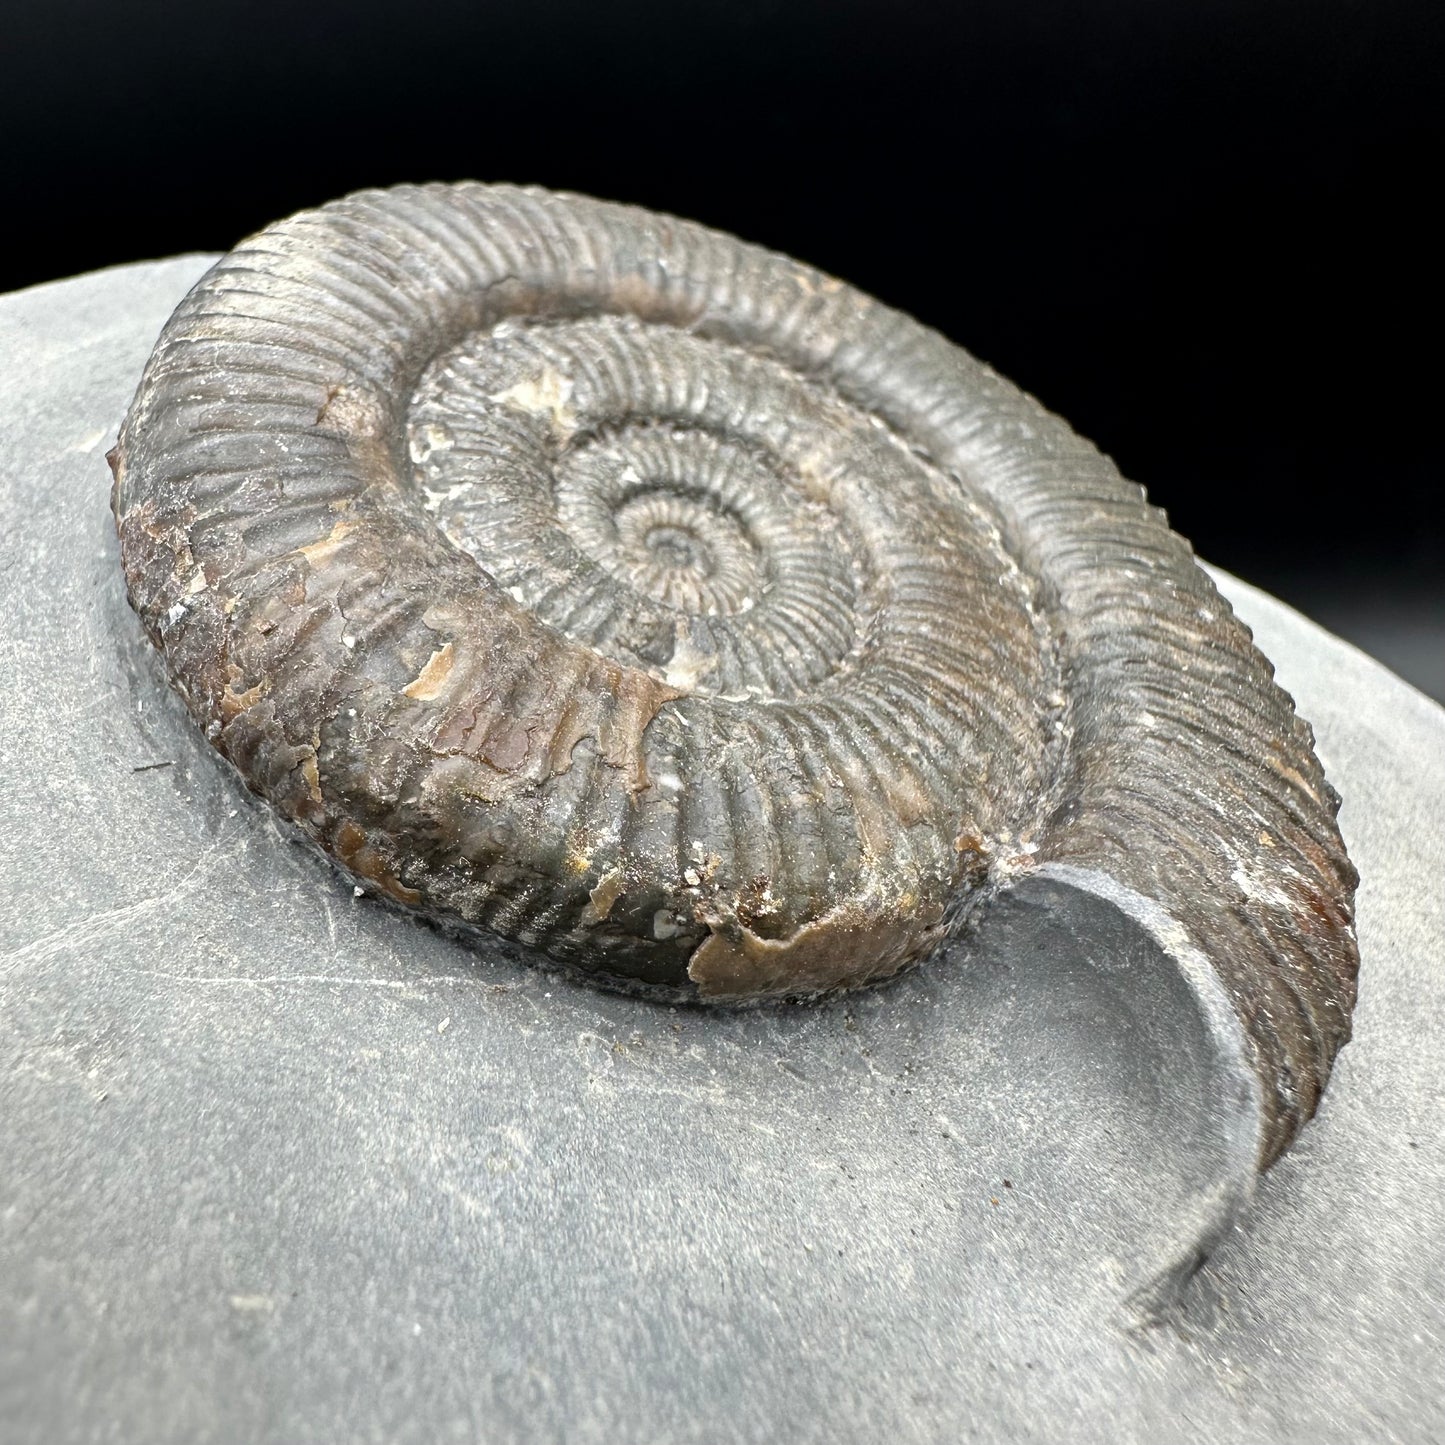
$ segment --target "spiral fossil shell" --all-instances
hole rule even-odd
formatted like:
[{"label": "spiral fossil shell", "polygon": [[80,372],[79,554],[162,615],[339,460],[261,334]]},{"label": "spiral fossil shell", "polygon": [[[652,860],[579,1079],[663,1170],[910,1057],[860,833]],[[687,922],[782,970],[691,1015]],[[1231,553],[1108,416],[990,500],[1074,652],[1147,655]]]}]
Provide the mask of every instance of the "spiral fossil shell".
[{"label": "spiral fossil shell", "polygon": [[275,224],[226,255],[181,304],[156,347],[114,453],[114,501],[130,598],[205,734],[253,788],[372,890],[449,924],[493,930],[604,978],[718,1000],[858,985],[933,953],[998,893],[1036,870],[1101,879],[1147,903],[1213,971],[1260,1083],[1266,1161],[1310,1115],[1350,1023],[1356,965],[1350,868],[1310,735],[1226,603],[1142,493],[1062,423],[941,336],[814,270],[686,222],[577,197],[468,183],[364,192]]}]

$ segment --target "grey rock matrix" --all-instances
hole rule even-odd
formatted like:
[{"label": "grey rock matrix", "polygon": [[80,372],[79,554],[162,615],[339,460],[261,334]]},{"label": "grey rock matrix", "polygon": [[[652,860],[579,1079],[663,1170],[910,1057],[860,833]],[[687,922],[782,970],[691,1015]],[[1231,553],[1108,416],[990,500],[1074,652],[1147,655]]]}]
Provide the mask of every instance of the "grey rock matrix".
[{"label": "grey rock matrix", "polygon": [[1230,1147],[1205,1099],[1217,1064],[1206,1047],[1180,1059],[1171,982],[1117,934],[1056,930],[1047,899],[1022,900],[979,953],[947,956],[883,989],[817,1007],[709,1013],[592,992],[493,950],[466,948],[353,892],[321,859],[295,845],[211,754],[166,684],[123,596],[103,456],[161,324],[210,260],[188,258],[75,279],[0,303],[4,456],[0,478],[0,871],[0,1159],[0,1434],[7,1440],[986,1440],[1433,1441],[1445,1433],[1445,1174],[1437,1061],[1444,1032],[1445,714],[1368,660],[1242,584],[1219,578],[1317,733],[1320,758],[1345,800],[1339,821],[1359,872],[1360,1005],[1321,1109],[1166,1317],[1149,1324],[1148,1291],[1196,1235]]}]

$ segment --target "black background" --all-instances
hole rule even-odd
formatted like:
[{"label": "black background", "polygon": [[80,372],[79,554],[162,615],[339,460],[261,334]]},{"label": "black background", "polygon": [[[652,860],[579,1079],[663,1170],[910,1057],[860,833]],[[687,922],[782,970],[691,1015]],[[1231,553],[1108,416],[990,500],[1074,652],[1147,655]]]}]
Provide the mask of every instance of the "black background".
[{"label": "black background", "polygon": [[5,0],[0,128],[9,191],[0,290],[125,260],[226,246],[274,218],[361,185],[460,176],[540,182],[688,215],[814,262],[936,326],[1036,394],[1114,456],[1207,556],[1301,605],[1431,688],[1445,691],[1445,523],[1439,503],[1438,323],[1430,314],[1443,243],[1432,213],[1441,187],[1441,4],[1376,0],[1036,0],[920,4],[806,0],[472,3]]}]

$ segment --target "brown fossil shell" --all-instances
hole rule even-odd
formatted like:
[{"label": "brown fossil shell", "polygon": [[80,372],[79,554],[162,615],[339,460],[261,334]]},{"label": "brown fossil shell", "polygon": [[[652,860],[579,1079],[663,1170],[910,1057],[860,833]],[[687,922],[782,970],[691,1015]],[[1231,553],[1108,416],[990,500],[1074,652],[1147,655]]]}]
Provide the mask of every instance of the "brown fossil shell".
[{"label": "brown fossil shell", "polygon": [[810,268],[689,223],[578,197],[464,183],[363,192],[273,225],[225,256],[179,307],[155,348],[115,451],[115,507],[130,598],[206,735],[249,784],[370,889],[453,926],[488,928],[600,977],[715,999],[822,991],[884,976],[937,950],[999,891],[1032,876],[1113,900],[1182,963],[1259,1082],[1260,1158],[1273,1158],[1311,1112],[1348,1028],[1356,973],[1350,868],[1309,731],[1185,544],[1106,459],[1038,405],[933,331]]}]

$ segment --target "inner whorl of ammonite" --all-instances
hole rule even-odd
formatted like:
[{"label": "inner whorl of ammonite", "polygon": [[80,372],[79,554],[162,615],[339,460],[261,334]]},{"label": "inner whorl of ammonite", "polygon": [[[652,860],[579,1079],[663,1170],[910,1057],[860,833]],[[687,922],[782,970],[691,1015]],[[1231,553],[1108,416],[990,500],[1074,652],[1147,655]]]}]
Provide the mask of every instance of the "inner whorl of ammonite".
[{"label": "inner whorl of ammonite", "polygon": [[[604,318],[519,326],[511,320],[472,336],[431,364],[411,402],[406,429],[416,485],[441,530],[521,605],[561,633],[689,695],[770,703],[841,694],[885,663],[909,675],[917,704],[965,707],[968,700],[932,680],[977,671],[977,661],[958,655],[959,632],[984,589],[998,591],[1018,637],[1029,638],[1027,588],[976,504],[872,417],[774,361],[728,344],[630,320]],[[940,709],[936,727],[964,722]]]},{"label": "inner whorl of ammonite", "polygon": [[[418,487],[442,530],[520,603],[566,636],[686,692],[735,699],[794,699],[811,693],[860,653],[869,630],[888,618],[886,576],[894,564],[929,569],[944,588],[956,567],[936,538],[913,539],[888,513],[909,501],[934,508],[951,490],[869,418],[766,358],[664,327],[606,318],[520,326],[510,321],[469,338],[431,364],[409,408],[408,441]],[[968,517],[953,507],[942,512],[958,528]]]},{"label": "inner whorl of ammonite", "polygon": [[1349,915],[1354,881],[1309,733],[1188,548],[1109,463],[1053,416],[934,332],[810,268],[691,224],[577,197],[467,184],[362,193],[273,225],[222,259],[176,311],[155,349],[113,455],[116,513],[130,598],[207,736],[249,784],[371,891],[459,930],[492,930],[602,979],[708,1000],[813,993],[879,979],[935,952],[996,896],[1026,880],[1123,917],[1186,977],[1223,1055],[1248,1061],[1262,1158],[1272,1158],[1310,1114],[1349,1026],[1356,960]]}]

